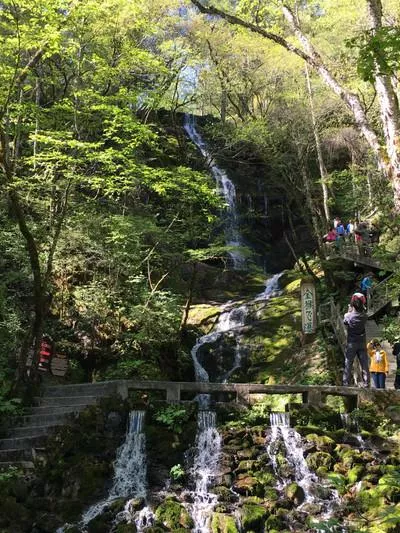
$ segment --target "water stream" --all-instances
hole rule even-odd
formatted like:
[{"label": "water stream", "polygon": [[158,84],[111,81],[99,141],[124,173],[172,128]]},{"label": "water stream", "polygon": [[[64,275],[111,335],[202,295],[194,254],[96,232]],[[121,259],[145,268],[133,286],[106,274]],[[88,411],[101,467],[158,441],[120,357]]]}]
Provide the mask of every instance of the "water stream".
[{"label": "water stream", "polygon": [[[310,469],[304,456],[304,447],[301,435],[290,427],[290,414],[285,412],[283,413],[271,413],[270,418],[271,430],[266,449],[275,474],[278,480],[277,489],[282,493],[288,485],[294,481],[304,491],[304,501],[297,508],[298,512],[307,512],[307,504],[314,504],[314,510],[319,507],[321,519],[326,520],[332,517],[340,504],[340,499],[337,491],[330,488],[313,472]],[[283,451],[289,468],[284,469],[278,460],[279,451]]]},{"label": "water stream", "polygon": [[[78,525],[80,531],[86,532],[88,523],[99,515],[115,500],[119,498],[146,498],[147,486],[146,478],[147,472],[146,449],[145,435],[143,431],[145,412],[143,411],[134,410],[129,415],[129,420],[125,440],[118,450],[114,467],[113,483],[106,498],[88,508],[83,514],[80,522]],[[57,529],[57,533],[64,533],[66,526]]]},{"label": "water stream", "polygon": [[217,165],[207,145],[198,132],[195,126],[195,119],[193,115],[185,115],[184,128],[188,136],[197,147],[205,158],[216,183],[218,192],[222,195],[226,203],[227,211],[224,222],[225,232],[225,239],[226,245],[232,248],[229,253],[235,270],[245,270],[246,266],[246,261],[239,249],[243,246],[243,240],[239,228],[239,221],[236,200],[236,190],[234,185],[227,175],[226,172]]}]

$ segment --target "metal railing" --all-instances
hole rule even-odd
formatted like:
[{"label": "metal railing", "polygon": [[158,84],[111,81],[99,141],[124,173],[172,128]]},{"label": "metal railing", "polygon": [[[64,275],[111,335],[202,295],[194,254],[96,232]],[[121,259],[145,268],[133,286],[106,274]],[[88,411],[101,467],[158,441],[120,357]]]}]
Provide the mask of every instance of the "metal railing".
[{"label": "metal railing", "polygon": [[326,259],[337,257],[339,257],[359,263],[368,265],[368,266],[380,268],[383,264],[377,258],[372,257],[373,245],[363,244],[357,244],[342,238],[331,243],[325,243],[323,247]]},{"label": "metal railing", "polygon": [[373,287],[368,293],[367,298],[367,312],[368,316],[372,316],[390,302],[397,293],[395,289],[391,287],[390,282],[395,274],[391,274],[389,277],[382,281],[377,285]]}]

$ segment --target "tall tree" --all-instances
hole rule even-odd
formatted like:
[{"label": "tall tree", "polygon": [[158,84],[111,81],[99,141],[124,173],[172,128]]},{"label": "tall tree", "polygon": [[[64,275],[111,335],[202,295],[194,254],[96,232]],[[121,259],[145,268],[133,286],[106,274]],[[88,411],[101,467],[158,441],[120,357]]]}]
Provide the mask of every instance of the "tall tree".
[{"label": "tall tree", "polygon": [[[297,3],[292,7],[281,1],[277,4],[290,29],[300,44],[300,48],[279,33],[265,29],[267,22],[263,16],[267,13],[257,10],[257,17],[255,23],[210,5],[205,5],[201,0],[191,0],[194,5],[203,13],[220,17],[232,24],[246,28],[279,45],[303,60],[320,76],[323,81],[345,104],[352,114],[355,124],[364,137],[375,155],[378,165],[390,181],[393,189],[393,198],[396,211],[400,212],[400,145],[398,138],[399,109],[396,95],[390,82],[390,76],[383,75],[379,68],[374,71],[373,79],[378,91],[381,114],[380,124],[385,143],[381,145],[379,134],[375,129],[368,116],[364,106],[358,95],[344,85],[328,66],[328,62],[316,48],[310,38],[302,28],[295,10]],[[382,23],[382,5],[380,0],[367,0],[372,30],[379,29]]]}]

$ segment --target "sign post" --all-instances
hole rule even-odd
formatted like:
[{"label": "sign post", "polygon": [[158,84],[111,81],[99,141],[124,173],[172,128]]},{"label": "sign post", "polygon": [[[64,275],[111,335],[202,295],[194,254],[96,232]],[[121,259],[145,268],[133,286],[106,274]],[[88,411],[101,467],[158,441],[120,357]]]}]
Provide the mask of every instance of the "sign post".
[{"label": "sign post", "polygon": [[301,298],[302,320],[302,329],[304,334],[311,334],[315,332],[317,327],[316,304],[316,297],[315,286],[313,282],[307,281],[302,281],[300,286],[301,290]]}]

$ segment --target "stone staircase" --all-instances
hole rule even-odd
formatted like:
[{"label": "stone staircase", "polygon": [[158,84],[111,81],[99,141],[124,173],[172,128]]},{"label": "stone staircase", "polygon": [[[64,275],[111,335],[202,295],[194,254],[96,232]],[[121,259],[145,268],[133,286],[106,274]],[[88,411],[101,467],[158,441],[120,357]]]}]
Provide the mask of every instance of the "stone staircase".
[{"label": "stone staircase", "polygon": [[34,461],[43,450],[49,435],[56,429],[71,422],[74,416],[87,407],[96,403],[99,398],[109,396],[115,392],[115,383],[107,383],[51,386],[44,388],[42,396],[35,398],[35,405],[26,409],[23,415],[12,419],[8,431],[4,438],[0,439],[0,470],[13,466],[24,469],[34,468]]}]

